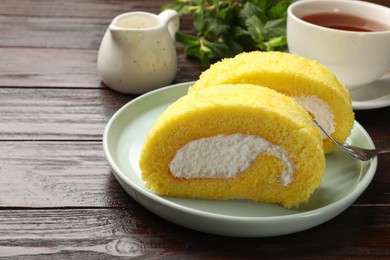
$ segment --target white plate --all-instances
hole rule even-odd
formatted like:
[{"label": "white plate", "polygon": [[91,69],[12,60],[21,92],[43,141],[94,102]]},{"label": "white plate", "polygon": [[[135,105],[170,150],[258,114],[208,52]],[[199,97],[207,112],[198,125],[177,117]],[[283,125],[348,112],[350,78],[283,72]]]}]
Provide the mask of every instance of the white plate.
[{"label": "white plate", "polygon": [[355,110],[363,110],[379,108],[390,106],[390,72],[389,72],[381,78],[375,82],[365,85],[357,89],[350,90],[350,94],[352,99],[352,105]]},{"label": "white plate", "polygon": [[[141,96],[133,100],[116,112],[107,124],[103,137],[103,146],[106,157],[116,178],[129,195],[146,208],[165,219],[188,228],[209,233],[228,236],[255,237],[275,236],[297,232],[316,226],[334,217],[349,207],[369,185],[375,173],[377,165],[377,158],[367,162],[361,162],[352,158],[340,151],[336,151],[327,156],[325,174],[322,184],[314,193],[308,203],[296,209],[288,210],[278,205],[242,200],[218,201],[173,198],[158,196],[145,188],[142,180],[138,163],[141,149],[145,137],[156,119],[173,101],[186,94],[187,88],[193,83],[182,83],[157,90]],[[374,147],[372,140],[360,124],[356,122],[348,142],[355,145],[372,148]]]}]

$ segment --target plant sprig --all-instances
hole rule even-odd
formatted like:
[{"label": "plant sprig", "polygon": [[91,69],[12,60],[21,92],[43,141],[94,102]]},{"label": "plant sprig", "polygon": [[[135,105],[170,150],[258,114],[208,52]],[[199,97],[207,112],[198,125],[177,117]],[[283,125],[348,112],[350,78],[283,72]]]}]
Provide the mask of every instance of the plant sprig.
[{"label": "plant sprig", "polygon": [[287,50],[286,25],[287,9],[293,0],[245,0],[241,1],[227,0],[176,0],[164,6],[163,9],[174,9],[181,15],[185,14],[192,15],[194,28],[196,32],[196,36],[181,32],[177,32],[176,36],[176,40],[185,45],[185,54],[199,59],[204,67],[208,67],[211,64],[226,57],[232,57],[241,52],[257,50],[266,51],[279,50],[283,51]]}]

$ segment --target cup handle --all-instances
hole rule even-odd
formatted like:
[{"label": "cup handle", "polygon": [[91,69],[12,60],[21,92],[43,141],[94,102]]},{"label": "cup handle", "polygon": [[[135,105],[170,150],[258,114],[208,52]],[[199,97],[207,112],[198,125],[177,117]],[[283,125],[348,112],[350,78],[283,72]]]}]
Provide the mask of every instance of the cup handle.
[{"label": "cup handle", "polygon": [[174,10],[170,9],[166,9],[158,15],[159,17],[168,28],[169,32],[174,40],[175,40],[175,35],[179,28],[180,21],[179,20],[179,14]]}]

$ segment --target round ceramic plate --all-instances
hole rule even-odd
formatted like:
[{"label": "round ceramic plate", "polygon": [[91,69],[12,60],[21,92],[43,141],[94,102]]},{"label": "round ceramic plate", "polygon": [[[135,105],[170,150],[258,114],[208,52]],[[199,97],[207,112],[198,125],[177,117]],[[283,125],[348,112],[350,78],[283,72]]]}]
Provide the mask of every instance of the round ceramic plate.
[{"label": "round ceramic plate", "polygon": [[[375,173],[377,165],[377,158],[367,162],[362,162],[352,158],[339,150],[327,155],[325,174],[321,185],[314,193],[307,204],[290,210],[278,205],[241,200],[214,201],[210,200],[184,199],[158,196],[146,189],[142,180],[139,165],[140,152],[145,138],[155,120],[169,105],[180,97],[186,94],[188,88],[192,82],[174,85],[151,92],[134,99],[115,113],[106,126],[103,138],[103,146],[106,157],[116,178],[129,195],[146,208],[163,218],[191,229],[209,233],[228,236],[251,237],[260,237],[281,235],[301,231],[318,225],[331,219],[349,207],[369,185]],[[373,148],[373,142],[365,130],[356,122],[348,142],[358,146]]]},{"label": "round ceramic plate", "polygon": [[350,90],[350,94],[352,99],[352,105],[355,110],[363,110],[379,108],[390,106],[390,72],[389,72],[378,80],[374,82],[353,90]]}]

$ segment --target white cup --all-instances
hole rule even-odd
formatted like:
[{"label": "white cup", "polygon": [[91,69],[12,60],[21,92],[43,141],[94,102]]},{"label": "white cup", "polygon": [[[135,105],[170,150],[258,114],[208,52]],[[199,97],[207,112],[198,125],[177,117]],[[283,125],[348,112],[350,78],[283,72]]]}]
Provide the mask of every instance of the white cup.
[{"label": "white cup", "polygon": [[[339,79],[347,88],[352,89],[368,84],[375,81],[388,72],[390,65],[390,8],[375,4],[362,1],[348,0],[301,0],[290,5],[288,9],[287,30],[287,37],[289,52],[309,59],[316,60],[323,65],[332,70]],[[334,29],[307,22],[301,19],[306,16],[320,13],[336,13],[356,16],[362,18],[371,20],[384,25],[385,29],[380,31],[364,32]]]}]

